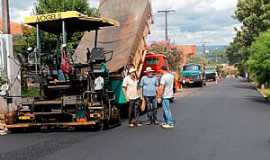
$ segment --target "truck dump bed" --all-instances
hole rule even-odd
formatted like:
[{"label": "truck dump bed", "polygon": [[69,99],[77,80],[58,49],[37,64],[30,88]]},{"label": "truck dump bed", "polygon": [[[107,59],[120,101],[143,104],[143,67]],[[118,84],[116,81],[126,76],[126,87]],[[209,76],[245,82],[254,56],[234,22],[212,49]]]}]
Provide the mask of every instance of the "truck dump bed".
[{"label": "truck dump bed", "polygon": [[[120,22],[120,27],[112,27],[103,29],[99,32],[98,43],[98,47],[104,48],[106,50],[112,50],[114,53],[111,61],[107,63],[110,72],[115,73],[121,73],[129,64],[133,64],[137,69],[139,73],[142,68],[145,52],[146,46],[146,37],[150,32],[150,25],[152,22],[152,14],[151,5],[149,0],[103,0],[100,3],[100,12],[101,16],[109,17],[116,20]],[[86,63],[86,59],[87,47],[91,50],[94,46],[94,42],[95,32],[86,32],[83,37],[78,47],[75,52],[77,57],[77,61],[81,63]]]}]

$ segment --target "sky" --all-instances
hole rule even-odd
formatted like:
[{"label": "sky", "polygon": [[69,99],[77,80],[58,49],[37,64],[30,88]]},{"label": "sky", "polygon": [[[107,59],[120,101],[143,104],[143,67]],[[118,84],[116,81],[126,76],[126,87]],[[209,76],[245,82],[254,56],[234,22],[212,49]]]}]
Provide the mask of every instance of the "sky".
[{"label": "sky", "polygon": [[[150,0],[152,4],[154,19],[154,23],[151,27],[151,34],[148,38],[149,42],[164,40],[165,39],[164,22],[164,15],[159,13],[158,14],[158,10],[171,9],[176,11],[174,13],[170,13],[168,17],[169,33],[169,37],[171,41],[177,44],[195,44],[200,45],[204,42],[207,42],[208,45],[227,45],[231,42],[233,37],[235,34],[233,27],[240,27],[240,23],[233,19],[232,16],[238,0]],[[33,5],[35,2],[35,0],[10,0],[10,5],[11,19],[14,21],[21,22],[23,21],[23,17],[31,14],[33,10]],[[94,6],[98,6],[98,0],[89,0],[90,4]]]}]

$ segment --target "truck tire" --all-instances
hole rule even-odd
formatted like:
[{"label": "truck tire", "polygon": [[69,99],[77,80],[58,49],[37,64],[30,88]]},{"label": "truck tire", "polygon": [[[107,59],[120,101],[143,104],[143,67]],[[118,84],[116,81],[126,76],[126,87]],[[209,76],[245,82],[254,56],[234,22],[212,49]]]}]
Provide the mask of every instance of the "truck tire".
[{"label": "truck tire", "polygon": [[204,85],[203,81],[202,83],[201,81],[199,84],[199,87],[201,87],[201,89]]}]

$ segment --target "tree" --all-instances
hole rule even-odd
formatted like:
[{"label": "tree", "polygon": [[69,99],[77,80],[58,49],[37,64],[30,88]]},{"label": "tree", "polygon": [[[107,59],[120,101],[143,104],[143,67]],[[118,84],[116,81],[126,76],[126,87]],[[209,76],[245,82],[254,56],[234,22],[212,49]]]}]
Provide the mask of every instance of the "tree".
[{"label": "tree", "polygon": [[227,47],[225,53],[227,57],[228,61],[231,65],[239,63],[241,63],[243,58],[242,57],[243,54],[242,53],[240,49],[238,48],[240,48],[240,44],[238,43],[231,43],[229,47]]},{"label": "tree", "polygon": [[[93,8],[91,8],[87,0],[38,0],[38,1],[35,8],[35,14],[42,14],[54,12],[61,12],[74,10],[87,15],[90,16],[95,16],[93,17],[99,16],[99,13],[97,9]],[[42,44],[43,48],[50,48],[55,49],[57,44],[58,45],[59,45],[57,37],[55,35],[43,32],[44,41],[43,46]],[[75,49],[83,35],[83,33],[75,33],[72,35],[68,35],[68,48],[71,50]]]},{"label": "tree", "polygon": [[188,63],[202,64],[205,62],[206,62],[206,58],[204,58],[204,57],[200,55],[196,55],[195,57],[189,59]]},{"label": "tree", "polygon": [[37,14],[43,14],[55,12],[73,11],[77,11],[83,14],[85,14],[89,16],[99,16],[99,14],[98,10],[90,7],[88,1],[86,0],[38,0],[36,4],[35,10],[34,13]]},{"label": "tree", "polygon": [[239,0],[237,6],[234,16],[235,19],[242,23],[241,29],[235,29],[237,33],[233,41],[230,45],[226,52],[228,58],[231,64],[236,63],[243,63],[243,64],[248,60],[249,56],[250,53],[248,48],[249,48],[254,40],[258,37],[260,33],[265,31],[270,28],[270,1],[266,0]]},{"label": "tree", "polygon": [[23,26],[23,35],[19,35],[14,37],[14,42],[15,42],[14,46],[14,50],[17,55],[19,54],[24,55],[22,54],[26,52],[26,51],[29,46],[33,46],[35,45],[36,37],[36,33],[34,28],[31,28],[27,26]]},{"label": "tree", "polygon": [[[87,0],[37,0],[33,14],[43,14],[55,12],[73,11],[77,11],[83,14],[96,17],[99,16],[98,10],[94,8],[91,8]],[[36,33],[35,28],[31,28],[26,26],[23,30],[23,36],[17,37],[16,36],[16,41],[15,52],[19,55],[19,54],[24,56],[20,56],[26,58],[27,54],[25,54],[28,47],[35,47],[36,45]],[[42,52],[49,53],[55,52],[56,51],[60,56],[60,37],[56,36],[56,35],[41,31],[40,36],[41,44],[41,48]],[[67,42],[67,47],[69,51],[74,51],[77,46],[83,35],[83,33],[75,33],[73,34],[69,34],[67,38],[68,44]],[[25,78],[22,78],[22,86],[23,92],[27,90]],[[22,72],[29,72],[23,65],[22,70]],[[73,52],[68,52],[71,53]]]},{"label": "tree", "polygon": [[0,72],[0,86],[1,86],[6,83],[7,83],[7,78],[4,73]]},{"label": "tree", "polygon": [[169,43],[170,42],[154,42],[149,49],[150,52],[153,52],[158,54],[162,54],[166,56],[169,64],[171,66],[169,67],[178,72],[180,63],[181,58],[181,54],[182,54],[180,50],[174,45]]},{"label": "tree", "polygon": [[208,61],[211,63],[215,64],[220,63],[225,63],[227,62],[227,58],[225,54],[225,49],[221,48],[217,48],[214,50],[210,51],[210,52],[207,57],[208,57]]},{"label": "tree", "polygon": [[268,31],[261,34],[251,46],[250,49],[250,56],[247,62],[248,68],[253,78],[254,77],[256,79],[259,84],[265,84],[265,83],[269,85],[270,83],[270,30],[268,30]]},{"label": "tree", "polygon": [[[77,11],[86,15],[95,17],[99,16],[99,14],[98,9],[92,8],[91,8],[87,0],[37,0],[35,8],[33,12],[35,14],[43,14],[55,12],[73,11]],[[50,52],[60,48],[60,41],[58,36],[45,32],[41,32],[41,49],[46,52]],[[22,41],[29,46],[36,46],[36,33],[34,29],[32,28],[25,27],[24,30],[24,35],[21,40]],[[84,33],[74,33],[73,35],[69,34],[68,37],[68,49],[70,50],[75,50],[78,44]]]}]

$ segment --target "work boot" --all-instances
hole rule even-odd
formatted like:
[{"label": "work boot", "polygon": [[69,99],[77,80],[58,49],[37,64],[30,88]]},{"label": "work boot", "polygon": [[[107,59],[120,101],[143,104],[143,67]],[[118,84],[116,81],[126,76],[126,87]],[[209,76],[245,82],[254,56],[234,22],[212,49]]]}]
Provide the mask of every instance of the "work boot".
[{"label": "work boot", "polygon": [[152,123],[155,125],[160,125],[160,123],[156,120]]}]

